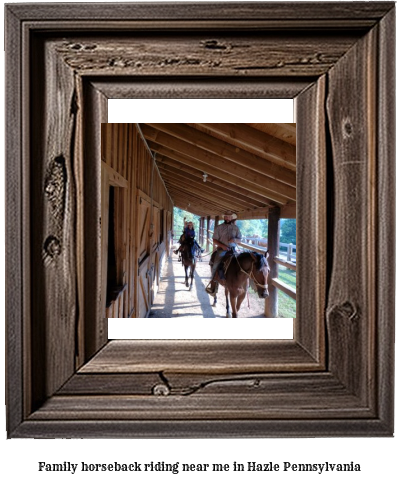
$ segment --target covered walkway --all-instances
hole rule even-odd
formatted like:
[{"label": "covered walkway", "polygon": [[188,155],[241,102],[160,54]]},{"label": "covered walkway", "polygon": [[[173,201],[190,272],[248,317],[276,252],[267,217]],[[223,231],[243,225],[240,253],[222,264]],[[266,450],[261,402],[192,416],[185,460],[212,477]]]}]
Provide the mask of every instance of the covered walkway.
[{"label": "covered walkway", "polygon": [[[204,254],[202,262],[197,262],[193,286],[190,292],[185,285],[185,275],[184,268],[176,255],[171,252],[171,256],[166,260],[163,268],[158,291],[151,309],[150,318],[183,318],[190,321],[193,317],[214,318],[222,318],[226,317],[225,299],[224,290],[220,286],[218,296],[218,301],[216,306],[212,308],[213,299],[206,293],[205,288],[210,279],[209,254]],[[247,297],[239,313],[239,317],[264,318],[264,300],[259,299],[256,295],[249,293],[249,308]]]}]

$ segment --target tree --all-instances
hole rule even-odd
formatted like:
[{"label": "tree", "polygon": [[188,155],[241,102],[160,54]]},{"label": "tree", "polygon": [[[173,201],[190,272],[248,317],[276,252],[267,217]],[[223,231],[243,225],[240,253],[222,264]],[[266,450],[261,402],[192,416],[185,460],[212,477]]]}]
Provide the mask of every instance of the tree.
[{"label": "tree", "polygon": [[186,219],[186,221],[192,221],[197,234],[199,229],[199,221],[200,217],[192,213],[181,209],[174,206],[174,228],[175,238],[179,238],[179,236],[183,233],[184,221],[184,216]]},{"label": "tree", "polygon": [[296,245],[296,220],[294,219],[282,219],[281,222],[280,241],[287,244],[291,243],[295,245]]}]

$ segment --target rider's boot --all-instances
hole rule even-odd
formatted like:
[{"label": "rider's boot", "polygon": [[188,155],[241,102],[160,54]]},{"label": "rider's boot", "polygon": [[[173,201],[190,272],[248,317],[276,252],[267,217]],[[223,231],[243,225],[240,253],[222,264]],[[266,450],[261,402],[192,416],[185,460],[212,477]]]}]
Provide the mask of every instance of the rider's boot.
[{"label": "rider's boot", "polygon": [[212,296],[214,297],[216,294],[216,284],[217,284],[215,280],[211,280],[206,288],[206,292]]}]

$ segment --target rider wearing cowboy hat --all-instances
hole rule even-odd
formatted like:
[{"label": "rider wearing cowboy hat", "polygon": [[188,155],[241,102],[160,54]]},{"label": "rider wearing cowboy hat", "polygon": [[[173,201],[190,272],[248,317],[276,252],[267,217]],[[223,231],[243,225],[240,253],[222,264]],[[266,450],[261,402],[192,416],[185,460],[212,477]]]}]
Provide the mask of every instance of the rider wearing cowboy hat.
[{"label": "rider wearing cowboy hat", "polygon": [[237,218],[237,216],[230,211],[226,211],[223,217],[224,218],[224,222],[216,227],[213,236],[213,242],[214,248],[217,247],[217,250],[212,268],[212,279],[205,290],[214,297],[215,293],[216,282],[214,278],[220,264],[227,251],[237,246],[235,245],[241,241],[241,233],[238,227],[232,223],[233,217]]}]

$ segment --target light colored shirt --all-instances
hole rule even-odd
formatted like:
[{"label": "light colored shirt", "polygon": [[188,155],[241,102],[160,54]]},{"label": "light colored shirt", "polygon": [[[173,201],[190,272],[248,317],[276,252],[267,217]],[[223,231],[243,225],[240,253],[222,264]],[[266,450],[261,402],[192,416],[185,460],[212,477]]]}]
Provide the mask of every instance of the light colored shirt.
[{"label": "light colored shirt", "polygon": [[224,223],[217,226],[213,234],[213,238],[219,241],[227,246],[234,246],[236,244],[228,241],[233,238],[241,239],[241,233],[239,229],[236,225],[232,224],[226,224]]}]

